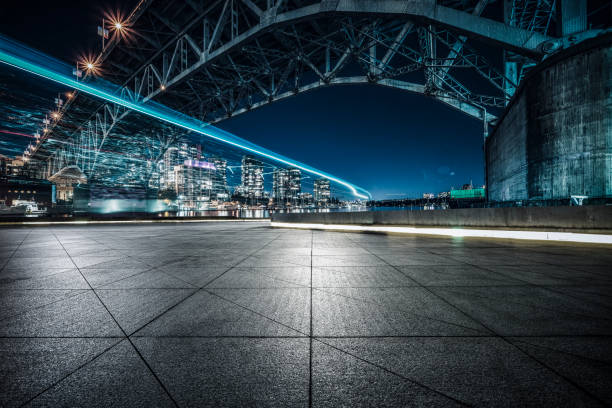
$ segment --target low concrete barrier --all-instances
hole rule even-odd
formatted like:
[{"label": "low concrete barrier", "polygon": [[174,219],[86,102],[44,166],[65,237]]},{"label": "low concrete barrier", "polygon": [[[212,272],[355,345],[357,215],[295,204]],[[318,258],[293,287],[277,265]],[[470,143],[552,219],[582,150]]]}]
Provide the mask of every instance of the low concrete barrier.
[{"label": "low concrete barrier", "polygon": [[325,224],[382,225],[479,228],[528,229],[533,230],[582,231],[612,232],[612,206],[576,206],[574,207],[523,207],[434,210],[404,210],[348,212],[274,214],[271,219],[275,222]]}]

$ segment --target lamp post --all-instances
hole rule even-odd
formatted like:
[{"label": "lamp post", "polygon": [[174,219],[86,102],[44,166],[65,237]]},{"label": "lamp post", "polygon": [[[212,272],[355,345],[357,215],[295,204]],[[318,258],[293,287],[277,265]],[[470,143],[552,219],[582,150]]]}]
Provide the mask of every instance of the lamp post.
[{"label": "lamp post", "polygon": [[109,35],[109,31],[105,26],[105,18],[103,18],[102,21],[102,26],[98,26],[98,35],[102,37],[102,49],[106,48],[105,47],[105,39],[108,39]]}]

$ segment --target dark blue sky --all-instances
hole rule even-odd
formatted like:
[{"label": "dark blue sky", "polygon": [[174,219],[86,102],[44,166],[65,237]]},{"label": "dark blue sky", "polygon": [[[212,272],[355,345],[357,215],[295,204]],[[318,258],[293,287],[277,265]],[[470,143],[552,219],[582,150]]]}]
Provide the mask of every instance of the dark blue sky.
[{"label": "dark blue sky", "polygon": [[473,179],[474,184],[482,184],[484,177],[482,142],[482,123],[432,99],[393,89],[370,85],[346,85],[321,89],[280,101],[220,123],[219,127],[283,154],[346,179],[368,190],[378,199],[412,196],[426,192],[446,191],[451,186],[459,187]]},{"label": "dark blue sky", "polygon": [[[343,178],[368,190],[378,199],[420,195],[424,192],[438,192],[473,180],[475,185],[483,184],[484,174],[482,143],[482,123],[429,98],[383,87],[359,85],[350,85],[320,89],[275,103],[220,123],[217,126],[272,150]],[[51,4],[47,2],[11,2],[0,18],[0,32],[65,61],[73,61],[81,52],[94,48],[99,40],[95,31],[101,11],[109,8],[102,2],[77,2],[66,0],[56,0]]]}]

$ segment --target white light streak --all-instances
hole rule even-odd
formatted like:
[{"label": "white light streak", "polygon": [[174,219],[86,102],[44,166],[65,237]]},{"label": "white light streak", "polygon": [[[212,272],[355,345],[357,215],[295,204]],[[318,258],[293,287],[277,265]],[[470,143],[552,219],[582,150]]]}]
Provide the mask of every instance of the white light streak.
[{"label": "white light streak", "polygon": [[503,230],[470,229],[454,228],[405,227],[389,226],[367,226],[335,224],[297,223],[275,222],[271,222],[272,227],[284,228],[309,229],[335,231],[368,232],[407,234],[432,235],[454,237],[470,237],[483,238],[506,239],[552,241],[605,244],[612,244],[612,235],[547,231]]}]

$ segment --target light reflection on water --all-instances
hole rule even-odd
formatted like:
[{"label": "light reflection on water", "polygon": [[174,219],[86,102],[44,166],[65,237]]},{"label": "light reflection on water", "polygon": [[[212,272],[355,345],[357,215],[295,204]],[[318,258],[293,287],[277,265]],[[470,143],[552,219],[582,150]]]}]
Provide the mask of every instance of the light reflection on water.
[{"label": "light reflection on water", "polygon": [[356,206],[332,208],[318,208],[286,209],[269,210],[267,209],[244,209],[222,210],[209,210],[191,211],[183,210],[176,212],[175,216],[182,217],[220,217],[243,218],[269,218],[271,214],[294,213],[315,213],[338,212],[376,211],[418,210],[427,210],[442,209],[441,206],[415,206],[393,207],[378,207]]}]

